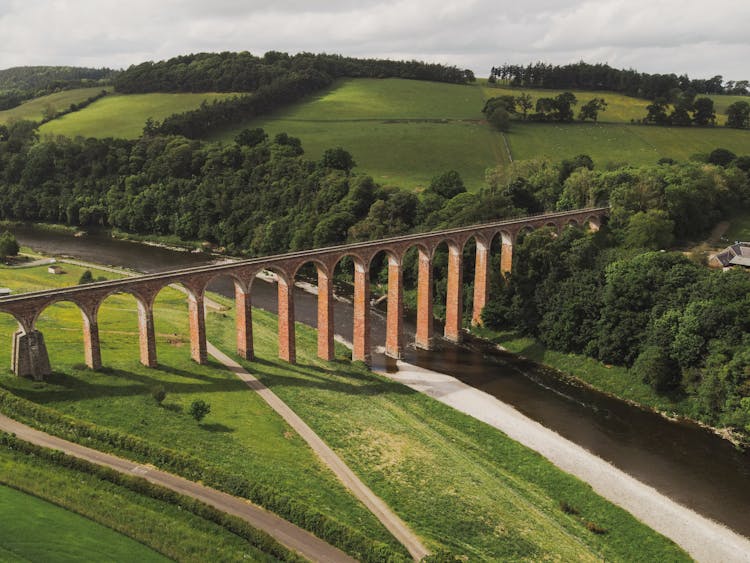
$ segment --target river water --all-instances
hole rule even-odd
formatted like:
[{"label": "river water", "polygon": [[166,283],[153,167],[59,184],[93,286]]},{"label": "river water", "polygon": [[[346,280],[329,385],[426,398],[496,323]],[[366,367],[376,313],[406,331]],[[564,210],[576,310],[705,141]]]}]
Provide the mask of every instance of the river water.
[{"label": "river water", "polygon": [[[415,365],[450,375],[513,406],[522,413],[590,451],[678,502],[750,538],[750,452],[740,453],[730,443],[691,423],[670,421],[594,391],[562,381],[536,364],[512,354],[502,352],[483,342],[471,339],[461,347],[439,340],[436,350],[425,352],[407,344],[404,360]],[[113,239],[103,234],[93,234],[78,238],[68,234],[52,233],[28,227],[19,227],[14,230],[20,243],[47,254],[64,256],[151,273],[204,264],[212,259],[207,254],[182,252]],[[312,326],[316,324],[316,296],[297,288],[295,292],[295,320]],[[276,312],[276,287],[259,279],[253,285],[253,306]],[[344,301],[337,301],[334,310],[335,333],[350,341],[352,334],[352,306]],[[372,342],[376,348],[385,342],[385,315],[373,310],[372,321]],[[381,354],[373,354],[374,367],[396,370],[395,363]],[[233,289],[228,280],[218,280],[211,289],[233,297]],[[408,319],[405,324],[406,343],[413,343],[415,325]]]}]

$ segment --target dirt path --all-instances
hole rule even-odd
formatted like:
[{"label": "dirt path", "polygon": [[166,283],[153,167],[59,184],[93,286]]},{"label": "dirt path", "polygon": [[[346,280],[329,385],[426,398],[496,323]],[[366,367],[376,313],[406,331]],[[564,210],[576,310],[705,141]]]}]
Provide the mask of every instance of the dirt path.
[{"label": "dirt path", "polygon": [[310,560],[324,562],[333,561],[350,563],[356,560],[310,533],[279,517],[247,501],[151,467],[137,464],[131,461],[91,449],[36,430],[0,414],[0,430],[15,434],[18,438],[37,445],[61,451],[67,454],[99,465],[108,467],[121,473],[138,476],[150,482],[196,499],[226,513],[239,517],[254,527],[265,532],[290,549],[299,553]]},{"label": "dirt path", "polygon": [[334,451],[289,407],[261,382],[231,358],[209,343],[208,352],[263,398],[307,443],[320,458],[334,473],[337,477],[379,520],[406,548],[416,561],[429,553],[419,539],[397,515],[376,495],[364,484]]},{"label": "dirt path", "polygon": [[399,372],[383,374],[500,430],[516,441],[538,452],[563,470],[590,484],[598,494],[626,510],[650,527],[674,541],[698,561],[715,562],[750,562],[750,540],[709,519],[677,503],[567,439],[525,416],[509,405],[450,376],[417,367],[403,362],[398,362]]}]

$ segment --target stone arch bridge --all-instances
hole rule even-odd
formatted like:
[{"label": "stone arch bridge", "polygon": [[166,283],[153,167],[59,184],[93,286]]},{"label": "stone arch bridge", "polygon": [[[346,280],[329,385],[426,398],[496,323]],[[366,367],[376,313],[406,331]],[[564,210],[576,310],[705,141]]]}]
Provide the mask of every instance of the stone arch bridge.
[{"label": "stone arch bridge", "polygon": [[61,301],[73,302],[82,311],[85,361],[92,370],[102,367],[97,318],[100,306],[112,294],[125,293],[136,297],[139,314],[140,361],[151,368],[157,365],[153,307],[157,294],[169,284],[181,284],[188,295],[191,355],[198,364],[207,362],[204,298],[207,286],[216,278],[229,277],[235,286],[237,350],[242,358],[253,359],[251,308],[252,284],[258,274],[265,270],[275,273],[278,280],[279,356],[293,364],[295,356],[293,284],[296,273],[305,265],[311,263],[316,267],[318,276],[318,355],[327,361],[334,358],[334,343],[332,276],[337,263],[347,256],[354,262],[354,310],[353,359],[369,362],[371,353],[369,269],[373,259],[383,251],[388,256],[388,290],[386,355],[400,357],[403,345],[403,300],[402,261],[408,249],[417,248],[419,253],[416,346],[429,350],[433,341],[432,285],[432,258],[438,246],[446,243],[448,250],[448,267],[445,339],[460,341],[463,303],[462,256],[464,245],[473,238],[476,243],[475,277],[472,322],[479,323],[481,311],[488,299],[489,283],[489,252],[493,240],[499,236],[502,243],[501,270],[504,275],[511,270],[513,246],[522,231],[550,226],[558,232],[570,225],[585,226],[596,231],[609,213],[608,206],[542,214],[470,226],[244,260],[218,265],[211,265],[52,290],[27,293],[0,299],[0,311],[11,314],[20,325],[13,342],[13,370],[18,375],[41,378],[51,370],[42,334],[36,328],[37,319],[48,306]]}]

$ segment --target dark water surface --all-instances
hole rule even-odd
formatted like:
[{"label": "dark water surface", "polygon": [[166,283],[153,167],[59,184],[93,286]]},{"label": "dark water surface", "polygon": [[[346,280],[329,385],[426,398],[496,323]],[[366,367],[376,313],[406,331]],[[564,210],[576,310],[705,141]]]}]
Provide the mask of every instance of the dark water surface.
[{"label": "dark water surface", "polygon": [[[599,393],[560,380],[538,365],[514,355],[498,351],[488,344],[472,339],[461,347],[440,341],[436,350],[428,352],[407,345],[404,361],[450,375],[511,405],[526,415],[609,462],[678,502],[750,538],[750,453],[739,452],[728,442],[693,424],[670,421]],[[45,232],[27,227],[19,227],[14,231],[20,243],[47,254],[64,255],[99,263],[129,268],[148,273],[204,264],[212,259],[207,255],[181,252],[112,239],[102,233],[76,238],[71,235]],[[316,326],[316,297],[297,288],[295,292],[295,313],[297,321]],[[335,332],[351,342],[352,330],[352,306],[346,302],[337,302],[334,309]],[[276,311],[276,289],[273,284],[257,281],[253,286],[253,306]],[[375,347],[383,345],[385,340],[384,314],[372,311],[372,342]],[[375,367],[396,370],[394,361],[375,353],[373,360]],[[230,281],[221,279],[211,289],[233,297]],[[413,322],[406,321],[406,342],[413,342],[415,329]]]}]

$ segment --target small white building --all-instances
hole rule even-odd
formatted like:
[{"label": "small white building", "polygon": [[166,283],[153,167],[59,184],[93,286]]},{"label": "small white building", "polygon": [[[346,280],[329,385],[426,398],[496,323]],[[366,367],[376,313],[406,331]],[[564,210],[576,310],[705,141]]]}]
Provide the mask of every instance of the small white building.
[{"label": "small white building", "polygon": [[63,274],[64,272],[61,266],[56,265],[52,265],[48,267],[48,273],[52,274],[57,275]]},{"label": "small white building", "polygon": [[5,287],[0,287],[0,297],[2,297],[10,295],[12,292],[13,291],[9,288]]}]

